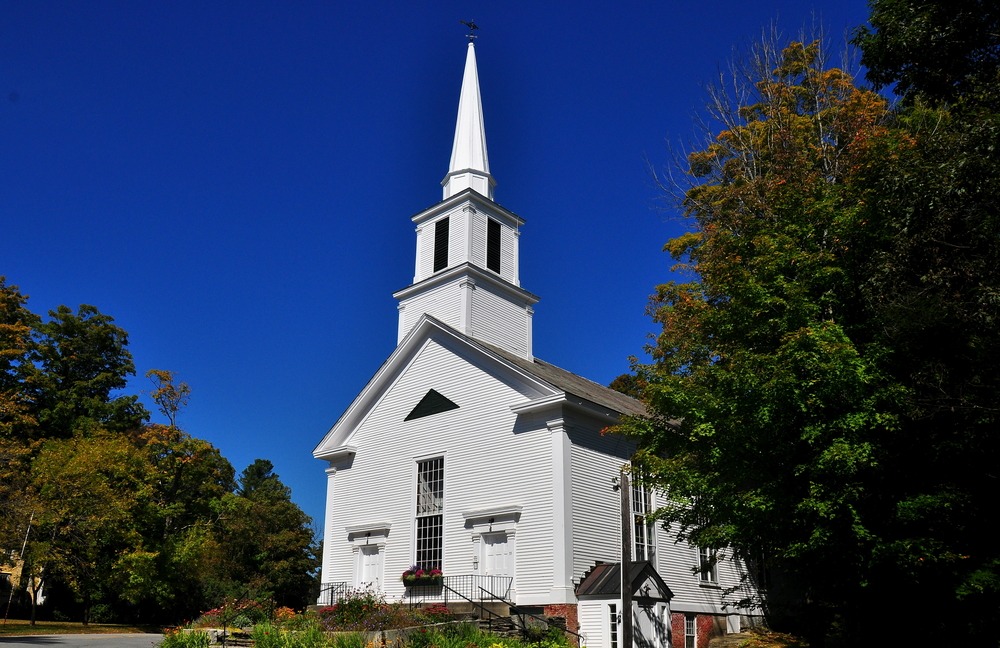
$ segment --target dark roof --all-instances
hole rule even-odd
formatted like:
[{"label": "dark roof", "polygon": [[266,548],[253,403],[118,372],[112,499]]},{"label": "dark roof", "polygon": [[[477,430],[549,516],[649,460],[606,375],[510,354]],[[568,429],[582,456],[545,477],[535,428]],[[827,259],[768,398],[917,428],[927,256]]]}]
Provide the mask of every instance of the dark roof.
[{"label": "dark roof", "polygon": [[637,416],[646,416],[645,406],[638,400],[549,363],[538,359],[529,360],[488,344],[476,341],[509,362],[561,390],[622,414]]},{"label": "dark roof", "polygon": [[537,358],[530,360],[465,334],[432,316],[423,315],[428,319],[447,329],[467,342],[484,350],[521,369],[540,380],[562,391],[621,414],[633,416],[647,416],[646,409],[641,402],[631,397]]},{"label": "dark roof", "polygon": [[[598,563],[586,574],[576,590],[577,597],[589,596],[613,598],[621,596],[621,563]],[[650,578],[654,580],[667,600],[673,597],[672,593],[649,561],[638,561],[629,563],[629,581],[632,585],[633,596],[644,581]]]}]

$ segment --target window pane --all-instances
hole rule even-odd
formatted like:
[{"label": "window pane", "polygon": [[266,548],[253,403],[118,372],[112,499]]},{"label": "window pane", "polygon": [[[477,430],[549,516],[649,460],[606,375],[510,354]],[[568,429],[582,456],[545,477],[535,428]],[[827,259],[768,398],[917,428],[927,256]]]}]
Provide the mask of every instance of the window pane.
[{"label": "window pane", "polygon": [[416,518],[416,539],[415,564],[424,569],[442,568],[443,558],[443,488],[444,484],[443,471],[443,456],[418,462]]}]

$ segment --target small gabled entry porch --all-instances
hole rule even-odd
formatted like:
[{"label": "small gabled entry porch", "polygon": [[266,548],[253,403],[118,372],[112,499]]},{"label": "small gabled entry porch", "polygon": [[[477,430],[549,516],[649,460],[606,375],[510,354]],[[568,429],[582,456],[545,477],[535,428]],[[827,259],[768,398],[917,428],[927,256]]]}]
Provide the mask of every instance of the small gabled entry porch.
[{"label": "small gabled entry porch", "polygon": [[623,580],[631,590],[632,600],[631,610],[633,645],[628,647],[622,645],[622,593],[623,575],[620,563],[599,563],[585,575],[577,590],[579,626],[583,641],[588,648],[671,648],[671,616],[669,604],[673,594],[649,561],[631,562]]}]

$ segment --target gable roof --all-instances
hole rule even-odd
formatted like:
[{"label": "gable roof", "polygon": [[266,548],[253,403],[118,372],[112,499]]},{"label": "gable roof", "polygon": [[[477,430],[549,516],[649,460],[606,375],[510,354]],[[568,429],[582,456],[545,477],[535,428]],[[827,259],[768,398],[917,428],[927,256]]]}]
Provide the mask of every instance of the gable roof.
[{"label": "gable roof", "polygon": [[[612,598],[621,596],[622,573],[620,563],[599,563],[584,576],[576,591],[578,597]],[[643,598],[670,600],[673,594],[649,561],[629,562],[628,579],[631,584],[633,596],[638,593],[643,584],[650,584],[648,592],[644,593]]]},{"label": "gable roof", "polygon": [[645,409],[639,401],[543,361],[524,358],[464,334],[430,315],[424,313],[323,438],[313,451],[314,457],[332,460],[336,456],[355,453],[357,449],[347,444],[351,432],[369,412],[384,391],[401,372],[424,342],[434,336],[443,334],[477,352],[488,356],[495,363],[514,374],[520,374],[527,383],[535,384],[532,390],[543,397],[531,403],[543,402],[548,398],[558,398],[565,394],[572,405],[580,406],[610,417],[619,414],[645,416]]},{"label": "gable roof", "polygon": [[537,358],[528,360],[489,344],[469,339],[473,342],[487,348],[496,354],[525,371],[561,390],[612,410],[621,414],[633,416],[646,416],[646,409],[641,402],[631,397]]}]

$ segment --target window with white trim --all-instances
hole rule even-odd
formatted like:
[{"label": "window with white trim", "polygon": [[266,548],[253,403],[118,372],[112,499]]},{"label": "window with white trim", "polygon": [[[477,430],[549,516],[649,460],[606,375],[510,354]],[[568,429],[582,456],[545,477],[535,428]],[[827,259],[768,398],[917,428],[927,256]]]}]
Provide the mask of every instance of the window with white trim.
[{"label": "window with white trim", "polygon": [[696,648],[697,644],[696,627],[696,616],[692,614],[685,614],[685,648]]},{"label": "window with white trim", "polygon": [[443,547],[443,456],[418,462],[415,525],[416,529],[415,558],[414,563],[424,569],[442,569]]},{"label": "window with white trim", "polygon": [[609,623],[610,627],[609,640],[610,648],[618,648],[619,643],[618,640],[618,632],[619,620],[617,610],[617,606],[614,604],[609,604]]},{"label": "window with white trim", "polygon": [[633,532],[634,546],[634,560],[638,561],[645,560],[652,561],[655,557],[655,522],[648,517],[652,512],[652,490],[644,486],[638,478],[634,478],[631,483],[632,491],[632,510],[634,518]]},{"label": "window with white trim", "polygon": [[718,583],[718,574],[717,565],[718,559],[716,550],[712,548],[705,548],[699,548],[699,567],[700,581],[703,583]]}]

